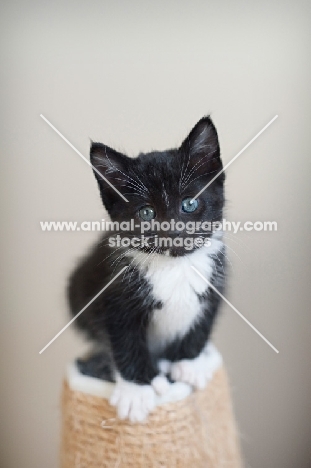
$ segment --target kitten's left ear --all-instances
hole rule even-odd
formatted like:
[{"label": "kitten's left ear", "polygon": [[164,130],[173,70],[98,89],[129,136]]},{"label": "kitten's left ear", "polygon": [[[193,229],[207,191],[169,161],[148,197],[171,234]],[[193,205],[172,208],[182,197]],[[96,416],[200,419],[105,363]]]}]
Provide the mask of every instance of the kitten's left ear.
[{"label": "kitten's left ear", "polygon": [[196,124],[182,144],[180,150],[184,158],[188,159],[190,167],[195,171],[196,175],[208,175],[210,174],[214,176],[216,171],[222,170],[222,163],[220,157],[220,151],[217,132],[213,123],[209,116],[204,117]]},{"label": "kitten's left ear", "polygon": [[97,180],[103,202],[109,212],[116,201],[123,200],[120,196],[113,187],[115,187],[121,194],[124,190],[124,187],[126,183],[126,174],[130,158],[101,143],[96,143],[92,142],[91,146],[90,155],[91,164],[92,164],[95,176]]}]

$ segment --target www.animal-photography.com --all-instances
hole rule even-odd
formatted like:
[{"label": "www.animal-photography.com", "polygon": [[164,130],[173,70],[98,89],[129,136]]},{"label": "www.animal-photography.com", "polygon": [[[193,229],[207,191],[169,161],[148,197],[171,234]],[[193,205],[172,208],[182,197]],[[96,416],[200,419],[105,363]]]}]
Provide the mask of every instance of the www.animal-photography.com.
[{"label": "www.animal-photography.com", "polygon": [[310,51],[311,2],[183,1],[150,2],[141,0],[45,2],[13,0],[1,4],[1,163],[2,167],[1,230],[1,438],[0,465],[6,468],[310,468],[311,376],[309,367],[311,322],[309,246],[310,216]]}]

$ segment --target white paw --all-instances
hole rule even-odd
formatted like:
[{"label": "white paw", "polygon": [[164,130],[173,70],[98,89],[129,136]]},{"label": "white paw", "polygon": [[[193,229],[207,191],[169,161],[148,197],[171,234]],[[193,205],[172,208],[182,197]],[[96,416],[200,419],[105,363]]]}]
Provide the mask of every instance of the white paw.
[{"label": "white paw", "polygon": [[194,387],[194,388],[201,389],[205,388],[207,384],[212,378],[215,372],[220,366],[222,362],[221,356],[212,344],[208,344],[197,358],[190,360],[185,359],[172,364],[170,374],[173,380],[187,383]]},{"label": "white paw", "polygon": [[156,393],[161,396],[162,395],[163,395],[169,390],[170,386],[171,385],[167,379],[164,375],[158,375],[152,380],[151,384]]},{"label": "white paw", "polygon": [[202,371],[196,360],[183,360],[172,364],[171,375],[172,379],[176,381],[184,382],[189,384],[195,388],[202,389],[206,387],[207,381],[211,379],[211,375],[206,372]]},{"label": "white paw", "polygon": [[131,422],[143,422],[154,408],[156,403],[156,396],[155,391],[151,385],[141,385],[126,381],[119,377],[118,376],[116,385],[110,400],[110,404],[116,407],[118,416],[120,419],[124,419],[128,418]]}]

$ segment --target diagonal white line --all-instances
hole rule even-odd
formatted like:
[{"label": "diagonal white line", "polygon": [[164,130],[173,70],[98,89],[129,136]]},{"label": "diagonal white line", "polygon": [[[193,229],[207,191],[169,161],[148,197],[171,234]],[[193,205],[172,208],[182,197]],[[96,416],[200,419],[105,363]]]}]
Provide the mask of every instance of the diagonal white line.
[{"label": "diagonal white line", "polygon": [[124,201],[129,202],[129,200],[117,190],[117,188],[106,179],[97,168],[94,167],[87,158],[86,158],[74,147],[72,143],[70,143],[68,139],[63,135],[53,126],[49,120],[45,118],[41,113],[40,116],[57,134],[75,151],[96,173],[114,190],[122,197]]},{"label": "diagonal white line", "polygon": [[90,304],[94,302],[100,294],[112,284],[116,279],[118,277],[122,274],[124,270],[128,268],[128,266],[125,266],[119,273],[112,278],[112,280],[107,283],[106,286],[101,289],[99,293],[96,294],[93,298],[76,316],[61,330],[55,336],[39,353],[40,354],[41,354],[64,332],[80,315],[88,308]]},{"label": "diagonal white line", "polygon": [[224,166],[222,170],[217,173],[208,184],[201,189],[191,201],[192,202],[197,198],[198,198],[200,194],[210,186],[214,180],[232,164],[249,146],[267,129],[278,117],[278,115],[275,116],[275,117],[268,122],[256,136],[252,138],[246,146],[234,157]]},{"label": "diagonal white line", "polygon": [[213,290],[231,307],[248,325],[266,342],[276,353],[280,353],[279,352],[256,328],[256,327],[251,324],[244,316],[244,315],[237,310],[214,286],[214,285],[209,282],[194,266],[190,266]]}]

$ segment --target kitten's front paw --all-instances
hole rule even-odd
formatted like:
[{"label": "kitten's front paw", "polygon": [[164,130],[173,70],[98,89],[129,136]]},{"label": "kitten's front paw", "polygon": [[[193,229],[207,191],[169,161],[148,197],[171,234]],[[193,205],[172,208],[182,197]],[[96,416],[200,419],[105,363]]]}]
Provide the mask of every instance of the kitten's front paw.
[{"label": "kitten's front paw", "polygon": [[189,384],[195,388],[202,389],[207,385],[207,383],[211,376],[209,375],[201,369],[198,369],[198,367],[193,361],[189,360],[183,360],[172,364],[171,372],[171,376],[174,381],[184,382]]},{"label": "kitten's front paw", "polygon": [[161,396],[162,395],[163,395],[169,390],[170,386],[170,384],[166,377],[163,375],[158,375],[152,380],[151,384],[157,394]]},{"label": "kitten's front paw", "polygon": [[170,374],[173,380],[185,382],[198,389],[203,389],[212,378],[215,372],[221,364],[221,356],[217,351],[209,352],[209,348],[206,348],[197,358],[190,360],[187,359],[172,363]]},{"label": "kitten's front paw", "polygon": [[124,419],[128,418],[131,422],[141,422],[145,420],[149,414],[154,409],[156,402],[156,395],[152,385],[141,385],[126,381],[120,378],[119,377],[109,403],[116,407],[118,416],[120,419]]}]

